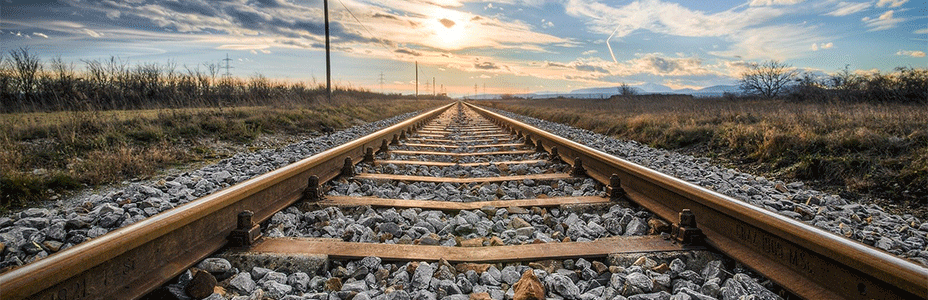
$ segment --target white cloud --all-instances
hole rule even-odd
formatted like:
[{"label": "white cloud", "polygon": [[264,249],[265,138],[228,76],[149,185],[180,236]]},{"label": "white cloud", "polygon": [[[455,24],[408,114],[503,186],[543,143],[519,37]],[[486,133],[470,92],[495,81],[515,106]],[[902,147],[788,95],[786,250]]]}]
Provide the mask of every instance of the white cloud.
[{"label": "white cloud", "polygon": [[750,2],[750,6],[763,6],[784,5],[792,5],[800,3],[804,1],[805,0],[753,0]]},{"label": "white cloud", "polygon": [[844,16],[856,13],[863,11],[867,9],[872,5],[868,2],[861,3],[851,2],[839,2],[835,10],[826,14],[832,16]]},{"label": "white cloud", "polygon": [[271,46],[266,45],[246,44],[224,44],[226,45],[221,45],[217,47],[217,49],[238,50],[250,50],[254,51],[263,50],[270,47]]},{"label": "white cloud", "polygon": [[894,18],[894,10],[890,10],[877,17],[879,18],[873,19],[866,17],[862,18],[866,25],[871,28],[869,31],[878,31],[890,29],[896,27],[896,25],[906,20],[902,18]]},{"label": "white cloud", "polygon": [[879,0],[877,4],[875,4],[879,7],[884,7],[888,6],[892,8],[899,7],[909,1],[907,0]]},{"label": "white cloud", "polygon": [[[733,43],[726,49],[720,49],[711,54],[723,56],[740,56],[751,59],[758,58],[767,58],[786,59],[803,55],[811,43],[823,39],[822,32],[814,25],[777,22],[778,18],[802,11],[809,8],[776,6],[745,7],[741,6],[729,10],[713,13],[689,9],[678,4],[654,0],[636,1],[620,7],[612,7],[603,3],[578,0],[570,0],[565,6],[566,12],[573,16],[590,18],[590,31],[610,36],[610,41],[614,38],[622,38],[637,30],[643,29],[656,33],[674,36],[697,37],[714,37],[723,39]],[[612,47],[607,43],[607,49]]]},{"label": "white cloud", "polygon": [[896,54],[896,55],[903,56],[908,56],[920,58],[922,57],[926,57],[926,53],[922,51],[912,50],[899,50]]},{"label": "white cloud", "polygon": [[926,28],[913,31],[914,34],[928,34],[928,27],[926,27]]},{"label": "white cloud", "polygon": [[590,55],[597,53],[598,53],[598,51],[594,49],[592,50],[588,50],[581,53],[581,55],[587,56]]},{"label": "white cloud", "polygon": [[46,34],[37,32],[33,32],[33,35],[36,36],[41,37],[47,39],[49,38]]},{"label": "white cloud", "polygon": [[81,31],[89,36],[96,38],[102,37],[103,35],[95,31],[90,29],[85,28]]},{"label": "white cloud", "polygon": [[833,46],[834,46],[832,42],[827,42],[829,43],[817,43],[819,44],[814,43],[812,44],[811,49],[813,51],[817,51],[821,49],[821,50],[833,48]]}]

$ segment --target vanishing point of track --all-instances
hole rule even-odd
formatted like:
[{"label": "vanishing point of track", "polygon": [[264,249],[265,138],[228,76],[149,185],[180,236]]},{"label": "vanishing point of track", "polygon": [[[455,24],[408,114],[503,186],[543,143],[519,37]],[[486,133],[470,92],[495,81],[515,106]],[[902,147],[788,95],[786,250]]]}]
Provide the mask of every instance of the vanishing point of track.
[{"label": "vanishing point of track", "polygon": [[[443,259],[455,262],[495,262],[606,256],[613,253],[681,250],[713,248],[744,264],[796,295],[809,299],[915,299],[928,297],[928,269],[876,249],[645,168],[467,103],[454,103],[436,109],[351,142],[165,212],[1,275],[0,290],[1,299],[100,299],[137,298],[158,287],[211,254],[224,249],[328,255],[333,257],[356,258],[375,255],[385,259],[414,261]],[[674,224],[669,236],[615,237],[586,242],[570,242],[478,247],[452,247],[417,245],[363,244],[317,239],[260,238],[259,223],[293,204],[350,206],[411,207],[450,211],[496,207],[547,207],[572,204],[603,204],[612,201],[631,201]],[[472,184],[529,180],[542,182],[588,176],[607,187],[608,197],[561,197],[465,202],[448,202],[323,195],[322,184],[340,176],[355,179]],[[451,166],[483,167],[491,164],[462,157],[544,154],[545,160],[508,161],[504,164],[567,163],[569,171],[538,174],[507,174],[496,177],[442,177],[363,173],[354,172],[357,163],[446,167]],[[391,159],[391,155],[408,159]]]}]

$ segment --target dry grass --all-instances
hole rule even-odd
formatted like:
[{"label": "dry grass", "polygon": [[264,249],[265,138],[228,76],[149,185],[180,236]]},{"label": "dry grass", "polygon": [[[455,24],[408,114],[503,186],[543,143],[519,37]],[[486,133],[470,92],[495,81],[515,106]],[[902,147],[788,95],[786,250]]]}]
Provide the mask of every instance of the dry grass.
[{"label": "dry grass", "polygon": [[448,101],[414,100],[364,100],[341,96],[329,103],[323,100],[297,106],[286,100],[278,105],[257,106],[105,111],[64,111],[41,113],[0,114],[0,183],[0,210],[26,205],[33,201],[47,199],[50,195],[69,192],[86,187],[151,176],[164,168],[223,157],[214,148],[218,142],[246,146],[254,142],[260,135],[275,134],[306,137],[318,134],[322,127],[341,129],[363,122],[374,121],[408,112],[434,107]]},{"label": "dry grass", "polygon": [[802,103],[779,100],[754,100],[719,98],[700,99],[687,96],[635,96],[600,100],[561,99],[494,101],[486,105],[529,116],[572,125],[615,137],[634,140],[658,147],[692,153],[702,156],[708,155],[739,168],[783,178],[811,181],[821,188],[852,198],[871,196],[917,206],[928,204],[928,104]]}]

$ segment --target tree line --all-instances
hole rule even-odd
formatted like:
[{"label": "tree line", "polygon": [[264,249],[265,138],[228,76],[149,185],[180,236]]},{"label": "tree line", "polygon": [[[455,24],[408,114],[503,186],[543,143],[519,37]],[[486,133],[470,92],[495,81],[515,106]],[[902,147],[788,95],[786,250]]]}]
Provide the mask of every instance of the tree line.
[{"label": "tree line", "polygon": [[928,103],[928,68],[898,67],[892,73],[883,74],[878,72],[866,73],[851,72],[847,66],[842,71],[829,75],[820,75],[810,72],[801,72],[789,65],[775,60],[771,60],[760,63],[751,63],[741,77],[739,83],[743,94],[771,98],[785,98],[790,100],[827,102],[840,101],[890,103]]}]

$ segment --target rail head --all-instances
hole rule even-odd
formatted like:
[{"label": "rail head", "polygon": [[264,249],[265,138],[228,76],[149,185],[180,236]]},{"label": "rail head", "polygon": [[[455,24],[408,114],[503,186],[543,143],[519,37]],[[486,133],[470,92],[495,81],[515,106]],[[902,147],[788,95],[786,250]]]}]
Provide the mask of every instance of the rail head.
[{"label": "rail head", "polygon": [[572,164],[575,158],[580,158],[589,176],[607,185],[611,174],[617,174],[631,199],[665,219],[675,221],[681,209],[692,209],[701,221],[699,227],[706,231],[708,243],[759,272],[800,296],[811,299],[841,298],[848,299],[890,299],[928,296],[928,269],[861,243],[835,235],[820,229],[647,168],[567,139],[563,138],[494,112],[466,103],[488,118],[497,121],[542,143],[547,151],[556,146],[562,159]]},{"label": "rail head", "polygon": [[337,147],[330,149],[268,173],[245,181],[109,233],[43,259],[0,275],[0,299],[104,299],[137,298],[152,290],[225,245],[228,234],[235,228],[238,213],[248,209],[255,213],[254,219],[260,222],[298,200],[311,174],[324,181],[338,176],[344,157],[351,157],[358,163],[367,147],[374,147],[407,129],[417,127],[456,104],[450,103]]}]

